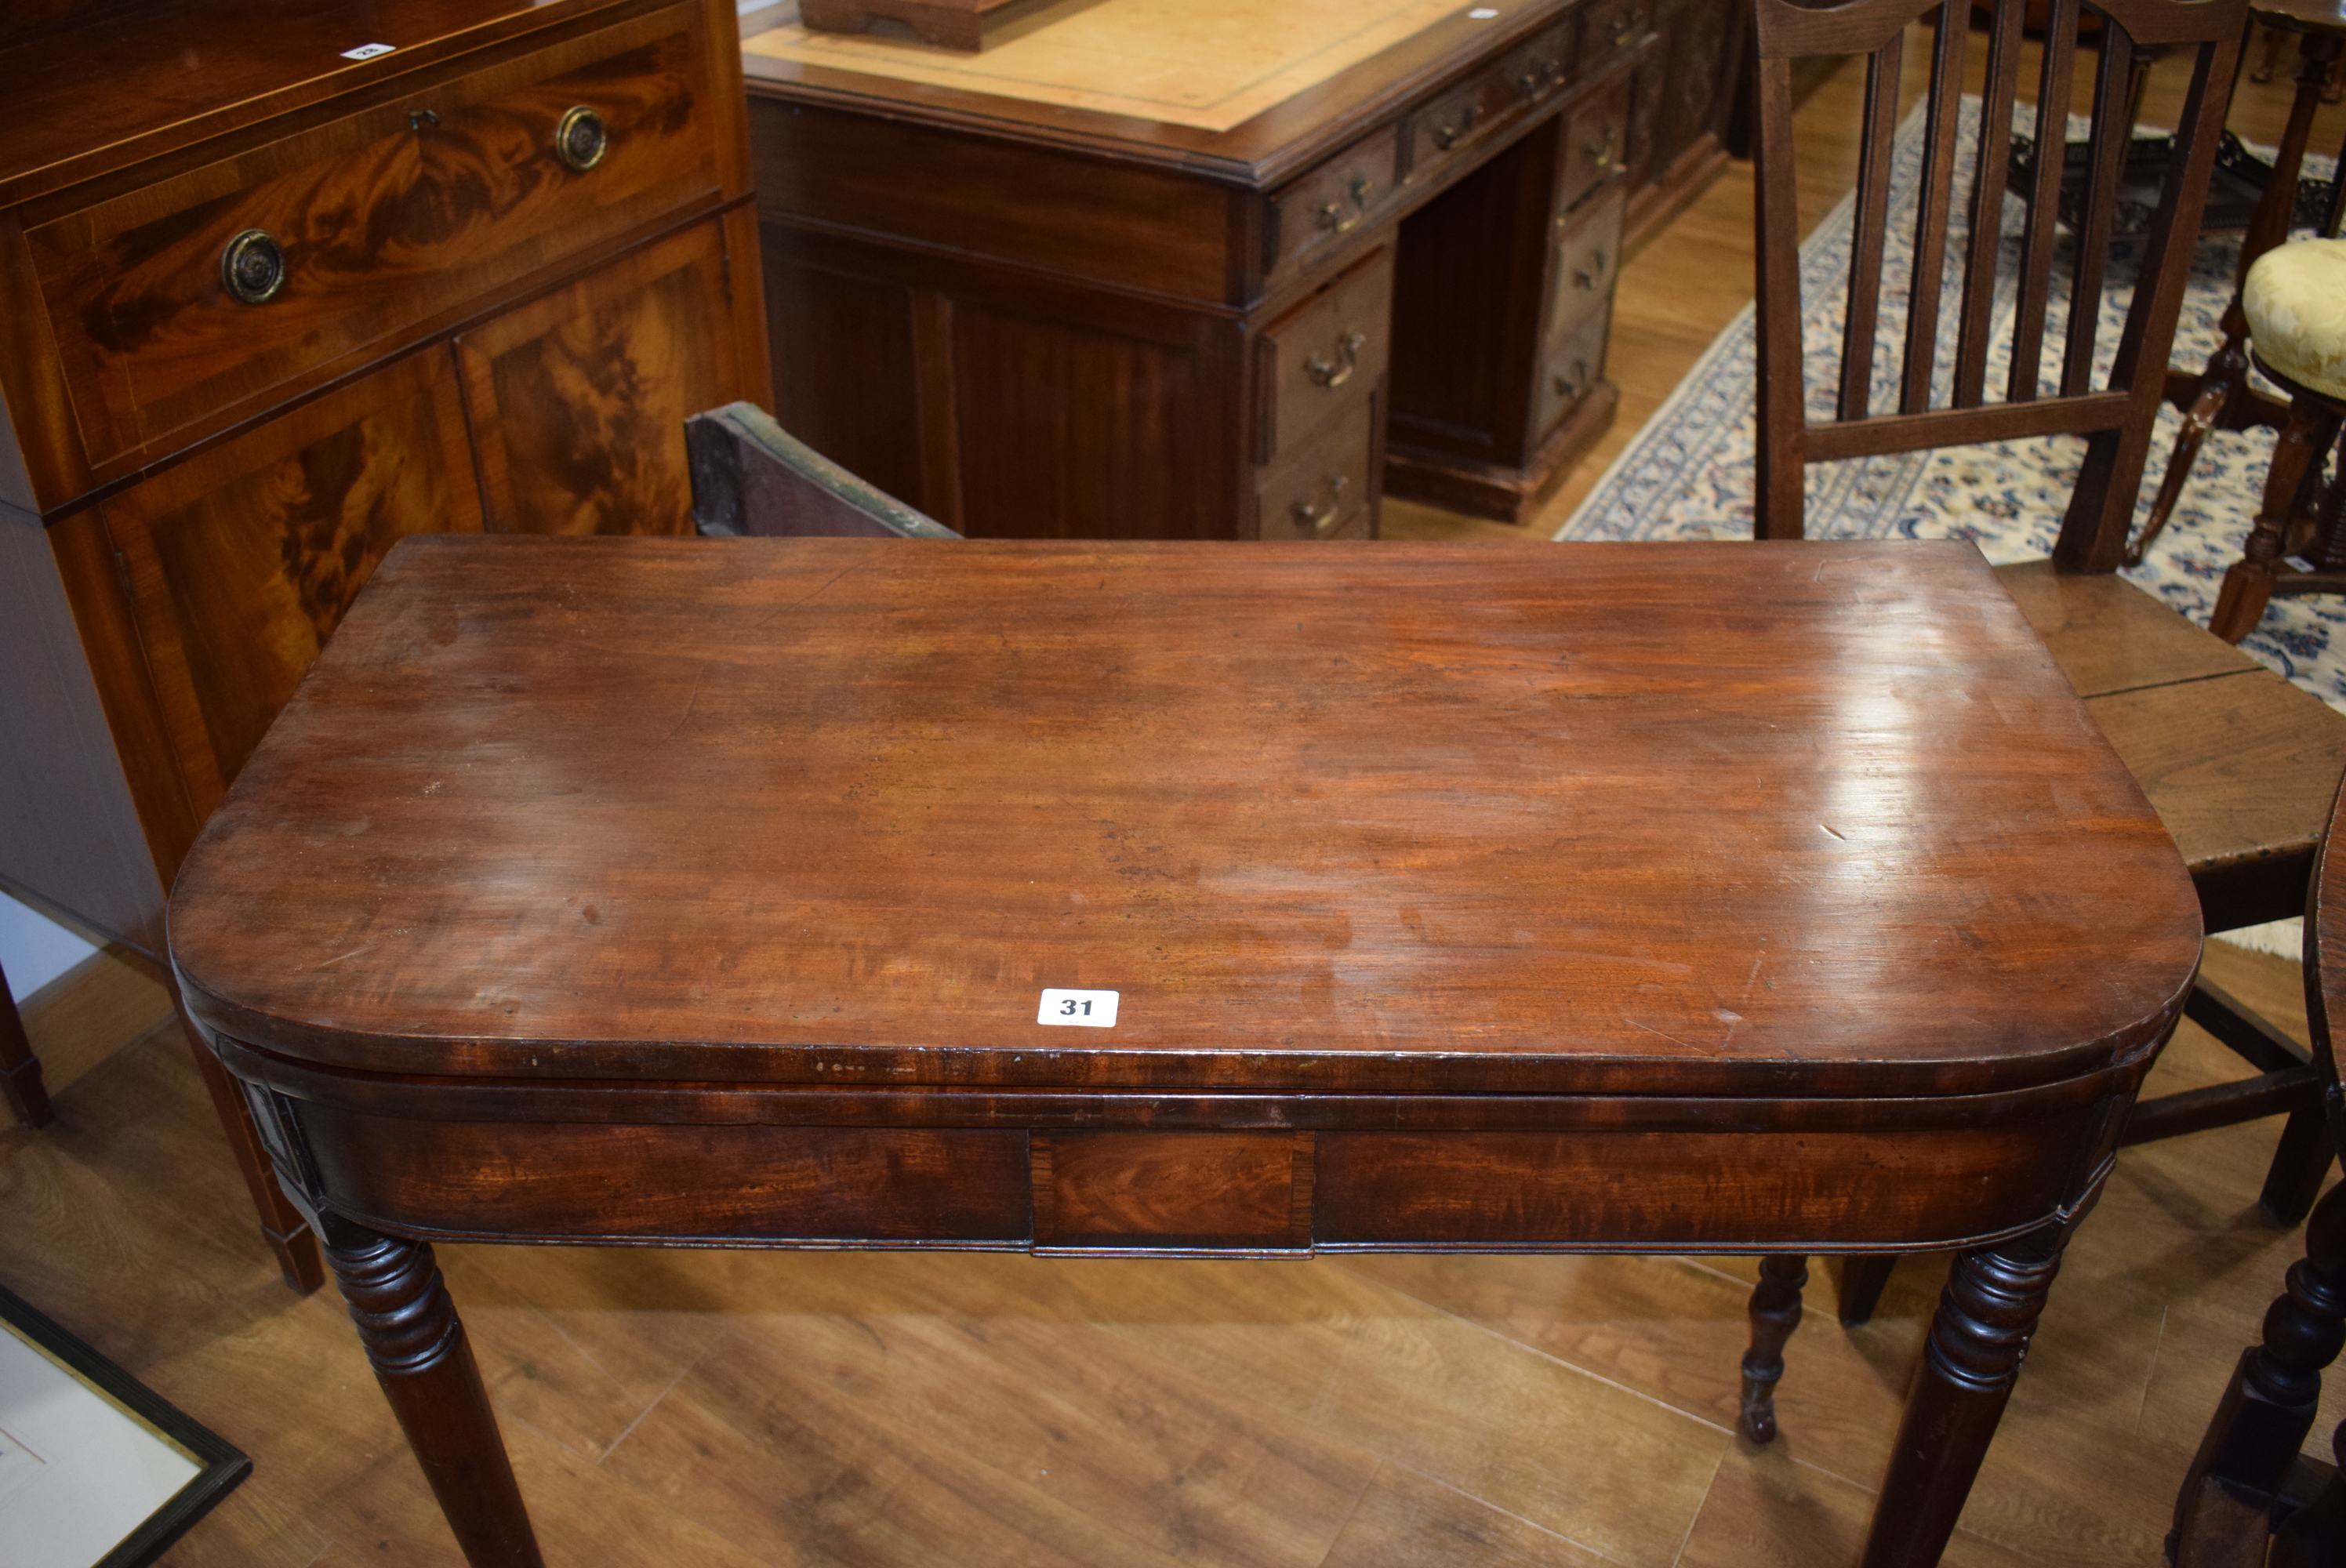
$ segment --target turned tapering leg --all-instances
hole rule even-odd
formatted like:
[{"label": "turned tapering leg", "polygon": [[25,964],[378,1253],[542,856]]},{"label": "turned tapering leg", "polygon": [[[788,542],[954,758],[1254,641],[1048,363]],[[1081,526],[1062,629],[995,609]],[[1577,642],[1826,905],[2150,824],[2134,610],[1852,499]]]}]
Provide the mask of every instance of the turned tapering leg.
[{"label": "turned tapering leg", "polygon": [[1807,1279],[1806,1258],[1798,1255],[1770,1255],[1761,1259],[1760,1280],[1750,1298],[1749,1312],[1752,1333],[1750,1346],[1741,1363],[1741,1391],[1739,1429],[1742,1436],[1757,1445],[1770,1442],[1778,1432],[1772,1398],[1784,1369],[1782,1350],[1802,1316],[1802,1288]]},{"label": "turned tapering leg", "polygon": [[428,1245],[386,1237],[328,1214],[321,1222],[326,1260],[332,1268],[382,1388],[472,1568],[544,1568],[534,1533],[467,1339]]},{"label": "turned tapering leg", "polygon": [[1935,1314],[1900,1428],[1862,1558],[1863,1568],[1923,1568],[1937,1563],[1963,1507],[2010,1393],[2059,1262],[2070,1227],[2064,1223],[1959,1255]]},{"label": "turned tapering leg", "polygon": [[2318,1203],[2307,1225],[2307,1254],[2288,1270],[2285,1292],[2274,1300],[2264,1319],[2262,1342],[2243,1352],[2185,1480],[2176,1505],[2176,1536],[2180,1563],[2218,1561],[2226,1538],[2237,1536],[2244,1521],[2259,1519],[2283,1483],[2316,1417],[2322,1372],[2346,1343],[2346,1187],[2338,1187]]}]

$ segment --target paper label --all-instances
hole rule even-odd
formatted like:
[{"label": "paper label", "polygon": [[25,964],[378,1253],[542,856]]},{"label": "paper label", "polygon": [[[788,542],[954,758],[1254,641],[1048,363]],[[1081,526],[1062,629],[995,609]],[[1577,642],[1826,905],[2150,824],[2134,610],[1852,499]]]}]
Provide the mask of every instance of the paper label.
[{"label": "paper label", "polygon": [[353,60],[366,60],[393,52],[396,46],[380,43],[367,43],[342,52],[342,57]]},{"label": "paper label", "polygon": [[1036,1022],[1043,1024],[1111,1028],[1117,1022],[1119,994],[1116,990],[1043,989]]}]

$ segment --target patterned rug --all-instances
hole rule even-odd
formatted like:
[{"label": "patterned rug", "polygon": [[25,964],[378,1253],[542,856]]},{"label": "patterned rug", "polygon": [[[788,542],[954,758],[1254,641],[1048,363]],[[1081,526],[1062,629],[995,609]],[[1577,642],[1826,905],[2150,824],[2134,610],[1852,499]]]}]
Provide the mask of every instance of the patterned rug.
[{"label": "patterned rug", "polygon": [[[1810,465],[1806,524],[1811,538],[1970,538],[1995,565],[2048,555],[2083,453],[2082,437],[2051,437]],[[1755,311],[1747,305],[1627,447],[1556,536],[1558,540],[1749,538],[1753,514]],[[2224,572],[2239,553],[2258,504],[2274,436],[2261,431],[2210,435],[2166,533],[2132,579],[2204,626]],[[2242,649],[2334,706],[2346,709],[2346,598],[2279,598]],[[1811,417],[1829,417],[1838,372],[1854,195],[1822,220],[1800,250],[1804,351]],[[1874,407],[1892,407],[1903,334],[1922,137],[1920,107],[1899,128],[1892,172],[1890,256],[1884,270]],[[2173,362],[2197,366],[2216,348],[2237,265],[2239,236],[2216,235],[2200,243],[2178,329]],[[2124,240],[2114,246],[2103,307],[2096,385],[2103,384],[2122,329],[2139,247]],[[1991,351],[1989,387],[2004,385],[2024,208],[2007,196],[1998,290],[2001,351]],[[1966,99],[1957,166],[1956,221],[1948,244],[1948,287],[1959,285],[1968,171],[1975,141],[1977,100]],[[2179,422],[2174,409],[2162,407],[2137,514],[2147,514]],[[2066,309],[2057,302],[2045,333],[2045,380],[2057,376]],[[1951,376],[1956,319],[1950,304],[1936,363]],[[2332,160],[2309,156],[2305,173],[2327,179]],[[2066,238],[2053,274],[2056,290],[2069,274]]]}]

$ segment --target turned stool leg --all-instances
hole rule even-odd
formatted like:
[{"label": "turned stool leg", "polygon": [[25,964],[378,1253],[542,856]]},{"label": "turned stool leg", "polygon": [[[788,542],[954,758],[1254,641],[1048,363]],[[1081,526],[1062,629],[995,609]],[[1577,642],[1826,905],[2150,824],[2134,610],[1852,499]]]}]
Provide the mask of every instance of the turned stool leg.
[{"label": "turned stool leg", "polygon": [[389,1237],[328,1214],[320,1221],[326,1254],[382,1389],[471,1568],[544,1568],[534,1533],[469,1344],[428,1245]]},{"label": "turned stool leg", "polygon": [[2185,1479],[2177,1504],[2175,1536],[2180,1563],[2218,1562],[2227,1545],[2247,1531],[2261,1543],[2265,1528],[2261,1518],[2282,1485],[2314,1420],[2320,1396],[2321,1373],[2346,1343],[2346,1187],[2336,1187],[2317,1205],[2307,1226],[2307,1254],[2288,1270],[2285,1292],[2272,1302],[2264,1319],[2262,1342],[2243,1352]]},{"label": "turned stool leg", "polygon": [[2322,456],[2335,426],[2317,400],[2306,394],[2292,399],[2288,423],[2280,433],[2259,512],[2241,559],[2228,570],[2211,621],[2211,631],[2227,642],[2236,644],[2257,626],[2269,602],[2300,490],[2310,465]]},{"label": "turned stool leg", "polygon": [[1739,1429],[1742,1436],[1755,1444],[1768,1444],[1778,1433],[1772,1395],[1784,1369],[1781,1351],[1802,1317],[1802,1288],[1807,1279],[1806,1259],[1800,1255],[1770,1255],[1760,1261],[1760,1278],[1750,1298],[1749,1312],[1752,1332],[1750,1346],[1741,1363],[1741,1390]]},{"label": "turned stool leg", "polygon": [[1959,1254],[1933,1319],[1876,1508],[1862,1560],[1864,1568],[1918,1568],[1937,1563],[1962,1510],[2014,1382],[2072,1227],[2051,1225],[2017,1238]]}]

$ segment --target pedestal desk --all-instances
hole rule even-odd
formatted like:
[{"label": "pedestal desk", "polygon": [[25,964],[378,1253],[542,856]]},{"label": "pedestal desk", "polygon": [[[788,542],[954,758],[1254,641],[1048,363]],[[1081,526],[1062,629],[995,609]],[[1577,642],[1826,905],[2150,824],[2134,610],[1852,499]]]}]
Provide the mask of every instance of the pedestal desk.
[{"label": "pedestal desk", "polygon": [[1509,546],[439,539],[395,548],[206,829],[174,891],[172,947],[191,1010],[241,1083],[287,1185],[312,1211],[382,1383],[474,1563],[538,1560],[484,1392],[426,1242],[433,1237],[1300,1256],[1317,1249],[1962,1251],[1893,1456],[1867,1562],[1933,1562],[1984,1450],[2070,1227],[2097,1192],[2139,1080],[2176,1018],[2198,953],[2198,909],[2177,851],[2039,642],[1970,546],[1953,544],[1595,545],[1529,557]]},{"label": "pedestal desk", "polygon": [[[748,36],[743,55],[780,423],[830,457],[970,536],[1335,538],[1373,533],[1381,488],[1495,516],[1524,517],[1609,421],[1617,400],[1603,363],[1627,197],[1643,183],[1657,136],[1694,124],[1680,99],[1698,79],[1724,78],[1740,37],[1673,3],[1684,59],[1719,67],[1663,73],[1655,0],[1289,0],[1270,8],[1243,0],[1102,0],[974,56],[872,35],[813,34],[795,25]],[[1688,136],[1688,180],[1718,168],[1713,136]]]}]

